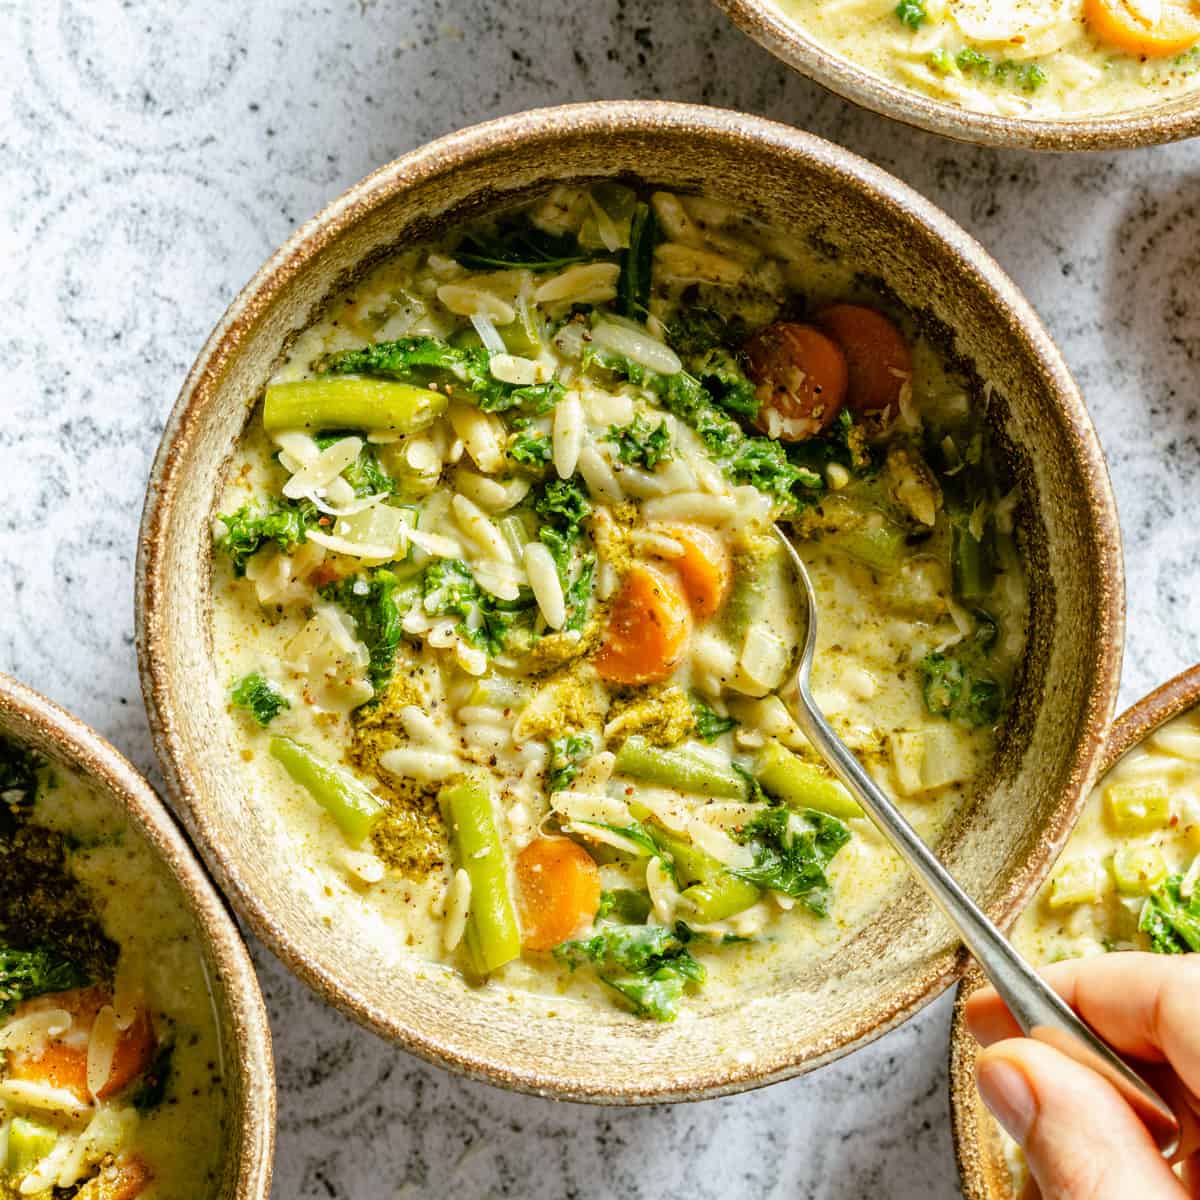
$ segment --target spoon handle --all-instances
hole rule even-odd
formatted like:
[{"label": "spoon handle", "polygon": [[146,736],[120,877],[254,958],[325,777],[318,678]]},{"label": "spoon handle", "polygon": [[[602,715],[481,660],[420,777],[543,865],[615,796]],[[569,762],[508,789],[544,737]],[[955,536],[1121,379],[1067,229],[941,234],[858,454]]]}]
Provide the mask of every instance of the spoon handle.
[{"label": "spoon handle", "polygon": [[1020,955],[986,915],[961,888],[888,797],[882,792],[825,720],[812,697],[805,679],[801,681],[796,717],[807,737],[890,843],[900,853],[955,928],[1025,1034],[1049,1044],[1100,1074],[1116,1088],[1152,1133],[1163,1154],[1170,1157],[1178,1147],[1180,1127],[1172,1111],[1159,1095],[1090,1029],[1074,1011],[1051,989]]}]

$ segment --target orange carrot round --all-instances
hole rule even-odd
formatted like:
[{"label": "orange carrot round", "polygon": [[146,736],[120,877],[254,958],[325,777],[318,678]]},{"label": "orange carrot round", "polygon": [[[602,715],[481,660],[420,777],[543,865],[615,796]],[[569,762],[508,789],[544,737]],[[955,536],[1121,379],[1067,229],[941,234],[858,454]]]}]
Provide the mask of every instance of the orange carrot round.
[{"label": "orange carrot round", "polygon": [[659,681],[671,675],[684,656],[692,626],[690,610],[680,584],[657,569],[644,564],[637,564],[628,571],[611,607],[603,640],[593,664],[603,680],[625,684],[641,684]]},{"label": "orange carrot round", "polygon": [[684,555],[670,561],[680,578],[684,593],[694,617],[698,620],[706,620],[719,611],[728,595],[733,579],[732,558],[724,542],[711,531],[691,525],[670,525],[664,527],[664,532],[684,547]]},{"label": "orange carrot round", "polygon": [[842,350],[822,332],[810,325],[787,322],[778,322],[761,329],[744,347],[749,377],[755,382],[759,408],[755,423],[763,432],[782,441],[793,442],[811,438],[829,427],[842,407],[847,389],[847,362]]},{"label": "orange carrot round", "polygon": [[591,856],[575,842],[563,837],[542,837],[528,844],[517,857],[516,872],[524,947],[536,951],[548,950],[570,938],[594,919],[600,902],[601,886],[599,870]]},{"label": "orange carrot round", "polygon": [[1084,18],[1091,31],[1103,42],[1112,47],[1140,57],[1152,58],[1173,56],[1184,52],[1200,41],[1200,5],[1194,0],[1163,0],[1161,16],[1157,22],[1150,23],[1124,0],[1084,0]]},{"label": "orange carrot round", "polygon": [[896,405],[904,383],[911,378],[913,367],[911,352],[904,336],[892,321],[872,308],[851,304],[835,304],[824,309],[816,317],[817,324],[837,343],[845,355],[848,371],[846,405],[856,413],[877,412]]}]

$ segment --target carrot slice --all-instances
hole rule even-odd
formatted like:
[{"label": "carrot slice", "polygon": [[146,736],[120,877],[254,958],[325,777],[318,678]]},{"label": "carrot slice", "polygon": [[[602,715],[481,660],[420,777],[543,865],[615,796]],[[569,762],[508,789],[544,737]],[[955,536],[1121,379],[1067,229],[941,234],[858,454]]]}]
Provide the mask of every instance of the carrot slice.
[{"label": "carrot slice", "polygon": [[602,644],[594,659],[594,665],[603,679],[624,684],[640,684],[658,681],[670,676],[684,656],[692,624],[688,605],[679,583],[653,567],[638,563],[628,571],[611,607]]},{"label": "carrot slice", "polygon": [[1193,0],[1163,0],[1161,15],[1156,22],[1151,23],[1127,0],[1084,0],[1084,18],[1092,32],[1103,42],[1115,48],[1137,56],[1151,58],[1173,56],[1184,52],[1200,41],[1200,6]]},{"label": "carrot slice", "polygon": [[779,321],[760,330],[744,347],[749,377],[755,382],[760,407],[754,423],[765,433],[782,441],[794,442],[813,437],[829,427],[841,409],[846,394],[848,373],[845,355],[833,341],[813,326]]},{"label": "carrot slice", "polygon": [[519,854],[515,865],[524,947],[534,951],[548,950],[568,939],[594,919],[600,902],[601,886],[599,870],[595,862],[583,848],[567,838],[543,837],[531,842]]},{"label": "carrot slice", "polygon": [[903,384],[911,378],[913,369],[912,356],[906,339],[893,322],[872,308],[851,304],[835,304],[824,309],[816,317],[817,323],[840,347],[846,357],[848,372],[846,405],[856,413],[877,412],[897,404]]},{"label": "carrot slice", "polygon": [[733,578],[732,557],[724,542],[710,531],[695,526],[674,524],[663,527],[665,533],[684,547],[684,555],[671,561],[671,565],[678,571],[683,590],[694,617],[698,620],[705,620],[717,613],[727,598]]},{"label": "carrot slice", "polygon": [[[49,1008],[61,1008],[73,1016],[72,1026],[62,1038],[52,1039],[38,1051],[9,1056],[9,1075],[14,1078],[45,1083],[71,1092],[84,1103],[90,1100],[87,1083],[88,1038],[100,1009],[112,1001],[105,988],[89,987],[40,997],[21,1006],[18,1015]],[[116,1046],[108,1080],[98,1091],[97,1098],[103,1100],[120,1092],[149,1067],[153,1059],[157,1044],[149,1014],[139,1010],[129,1028],[121,1033]]]}]

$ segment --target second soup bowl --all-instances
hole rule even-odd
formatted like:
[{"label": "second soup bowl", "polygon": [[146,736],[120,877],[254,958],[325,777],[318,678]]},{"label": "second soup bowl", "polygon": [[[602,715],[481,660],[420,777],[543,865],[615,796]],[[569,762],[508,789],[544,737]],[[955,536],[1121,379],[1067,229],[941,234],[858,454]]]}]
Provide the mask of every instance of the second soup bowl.
[{"label": "second soup bowl", "polygon": [[1123,634],[1123,580],[1117,519],[1103,458],[1080,394],[1036,315],[996,264],[953,222],[901,183],[845,151],[793,129],[741,114],[678,105],[630,102],[592,104],[532,112],[463,131],[403,157],[362,181],[301,229],[270,259],[236,300],[202,351],[170,418],[151,481],[141,536],[138,576],[138,645],[144,688],[159,753],[178,808],[213,870],[257,934],[328,1001],[404,1048],[473,1078],[562,1098],[627,1104],[701,1098],[781,1080],[841,1056],[907,1018],[957,977],[964,961],[953,935],[915,884],[897,887],[874,917],[821,962],[779,971],[733,1000],[701,1002],[675,1024],[640,1023],[616,1011],[527,997],[504,986],[472,987],[455,971],[374,942],[366,924],[325,920],[311,902],[312,877],[274,806],[250,787],[213,649],[212,520],[239,441],[281,357],[333,296],[394,250],[563,184],[617,179],[711,197],[779,227],[885,293],[971,379],[1024,498],[1017,520],[1030,591],[1027,651],[993,769],[938,843],[948,865],[997,920],[1005,921],[1036,888],[1093,781],[1117,689]]}]

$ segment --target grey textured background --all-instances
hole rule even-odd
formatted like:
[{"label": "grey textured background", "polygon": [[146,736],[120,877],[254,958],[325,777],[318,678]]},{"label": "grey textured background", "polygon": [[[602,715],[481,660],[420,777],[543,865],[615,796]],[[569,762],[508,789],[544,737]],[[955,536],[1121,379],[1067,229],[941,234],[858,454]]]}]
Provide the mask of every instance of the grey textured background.
[{"label": "grey textured background", "polygon": [[[0,479],[0,665],[76,711],[157,778],[136,680],[132,631],[133,555],[145,477],[168,410],[202,340],[241,285],[294,226],[375,166],[435,136],[472,122],[542,104],[603,97],[666,97],[747,109],[808,128],[855,149],[933,197],[989,247],[1040,309],[1085,390],[1110,459],[1126,534],[1131,596],[1125,701],[1200,658],[1200,523],[1193,516],[1200,473],[1194,367],[1200,340],[1197,150],[1188,145],[1103,157],[1041,157],[957,146],[858,111],[785,70],[726,24],[705,0],[558,0],[309,0],[0,0],[0,263]],[[750,1095],[692,1106],[631,1111],[560,1106],[464,1083],[405,1057],[322,1006],[256,948],[275,1033],[281,1094],[277,1198],[514,1197],[879,1197],[937,1200],[957,1194],[945,1098],[946,1001],[855,1056],[807,1078]]]}]

